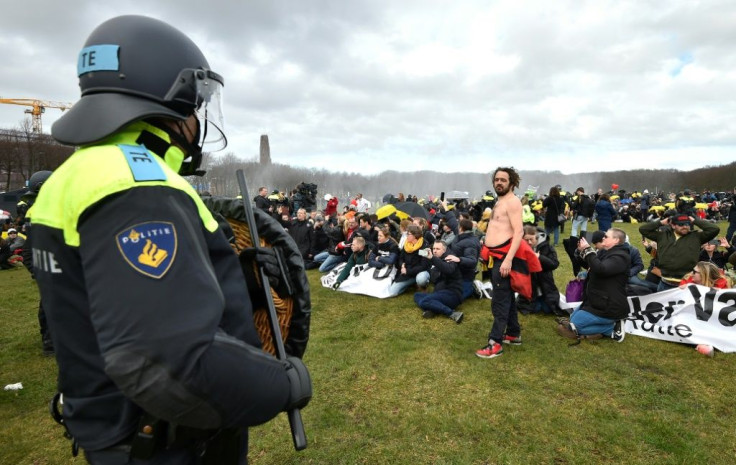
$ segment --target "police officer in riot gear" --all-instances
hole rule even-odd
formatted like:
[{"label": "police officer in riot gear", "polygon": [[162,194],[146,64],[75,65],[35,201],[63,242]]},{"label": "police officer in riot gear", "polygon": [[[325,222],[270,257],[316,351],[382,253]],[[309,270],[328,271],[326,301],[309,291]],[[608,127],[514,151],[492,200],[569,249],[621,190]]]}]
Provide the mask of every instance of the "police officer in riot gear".
[{"label": "police officer in riot gear", "polygon": [[91,464],[246,463],[247,427],[268,421],[281,411],[305,406],[312,394],[307,370],[297,357],[281,361],[263,352],[252,319],[252,305],[238,260],[214,218],[182,175],[197,173],[204,143],[214,150],[226,146],[219,103],[224,79],[212,70],[198,47],[185,34],[161,21],[141,16],[122,16],[106,21],[94,30],[80,52],[77,69],[82,98],[53,126],[52,135],[60,142],[81,147],[46,182],[31,211],[34,266],[56,351],[64,424]]},{"label": "police officer in riot gear", "polygon": [[31,176],[28,182],[28,191],[22,195],[20,200],[16,206],[16,223],[18,227],[24,230],[23,232],[26,233],[25,228],[26,219],[25,219],[28,209],[32,206],[39,191],[42,185],[53,172],[45,170],[34,172]]},{"label": "police officer in riot gear", "polygon": [[[34,172],[29,179],[29,191],[22,196],[20,201],[17,206],[18,222],[22,223],[22,227],[26,237],[26,242],[22,252],[23,264],[31,274],[32,278],[35,278],[32,265],[32,243],[29,225],[25,218],[28,210],[32,207],[43,183],[49,178],[52,172],[47,170]],[[38,318],[42,344],[42,350],[44,355],[54,355],[54,350],[53,343],[50,335],[42,301],[39,301]]]}]

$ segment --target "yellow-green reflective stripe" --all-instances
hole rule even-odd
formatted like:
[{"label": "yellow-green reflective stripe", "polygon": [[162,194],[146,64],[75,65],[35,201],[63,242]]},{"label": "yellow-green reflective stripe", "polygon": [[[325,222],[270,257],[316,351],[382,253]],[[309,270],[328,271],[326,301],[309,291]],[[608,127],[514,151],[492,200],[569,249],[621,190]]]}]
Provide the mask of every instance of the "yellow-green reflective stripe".
[{"label": "yellow-green reflective stripe", "polygon": [[65,243],[76,248],[80,242],[77,227],[80,216],[91,206],[107,196],[136,187],[149,186],[166,186],[180,190],[188,194],[197,205],[198,213],[206,229],[212,233],[218,228],[218,224],[198,195],[187,181],[169,168],[160,158],[156,157],[156,161],[166,174],[167,181],[157,181],[135,182],[123,153],[117,146],[95,146],[78,150],[62,166],[58,168],[44,185],[32,210],[32,223],[63,230]]}]

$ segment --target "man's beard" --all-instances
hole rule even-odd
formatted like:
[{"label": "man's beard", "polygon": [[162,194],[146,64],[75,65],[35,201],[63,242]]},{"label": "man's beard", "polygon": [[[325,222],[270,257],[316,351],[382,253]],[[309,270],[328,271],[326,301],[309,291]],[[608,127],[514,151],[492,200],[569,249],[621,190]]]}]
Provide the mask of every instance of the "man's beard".
[{"label": "man's beard", "polygon": [[494,189],[498,196],[503,196],[507,194],[510,190],[510,185],[504,189],[503,187],[495,186],[494,185]]}]

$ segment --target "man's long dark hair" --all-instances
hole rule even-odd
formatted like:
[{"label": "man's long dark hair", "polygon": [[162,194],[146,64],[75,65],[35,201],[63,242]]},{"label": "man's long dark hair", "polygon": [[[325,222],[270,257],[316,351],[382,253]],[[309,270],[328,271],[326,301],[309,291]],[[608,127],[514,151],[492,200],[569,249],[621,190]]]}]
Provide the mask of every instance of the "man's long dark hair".
[{"label": "man's long dark hair", "polygon": [[500,171],[505,172],[509,175],[509,179],[510,185],[512,190],[519,187],[521,179],[519,175],[513,167],[499,167],[493,172],[492,180],[494,179],[496,174]]}]

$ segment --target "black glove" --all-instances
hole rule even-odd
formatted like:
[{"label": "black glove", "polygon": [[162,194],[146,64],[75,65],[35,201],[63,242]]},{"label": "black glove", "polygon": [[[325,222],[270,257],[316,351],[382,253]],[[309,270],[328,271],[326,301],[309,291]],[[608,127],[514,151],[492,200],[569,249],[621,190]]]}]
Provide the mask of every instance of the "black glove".
[{"label": "black glove", "polygon": [[281,250],[277,247],[273,248],[261,247],[252,247],[242,250],[239,257],[252,297],[254,292],[252,281],[256,278],[253,269],[253,263],[264,270],[269,281],[269,285],[283,298],[294,294],[294,286],[288,271],[288,266]]},{"label": "black glove", "polygon": [[282,276],[275,250],[267,247],[250,247],[241,251],[239,258],[242,265],[245,271],[246,266],[250,267],[254,263],[265,271],[270,283],[271,287],[278,288],[281,283]]},{"label": "black glove", "polygon": [[[304,269],[304,263],[295,242],[276,219],[266,211],[256,208],[253,212],[260,237],[265,239],[273,248],[260,247],[243,250],[239,256],[241,267],[254,309],[266,308],[266,292],[260,284],[260,272],[254,269],[255,265],[263,266],[268,280],[278,295],[283,299],[294,297],[294,303],[289,332],[284,344],[287,354],[298,356],[302,356],[308,343],[311,311],[311,304],[308,279]],[[219,212],[234,220],[247,223],[242,200],[207,197],[202,200],[212,212]],[[233,234],[225,234],[229,237]]]},{"label": "black glove", "polygon": [[287,356],[285,362],[287,375],[290,381],[290,396],[286,411],[296,408],[304,408],[310,402],[312,395],[312,385],[311,378],[307,369],[301,359],[291,356]]}]

